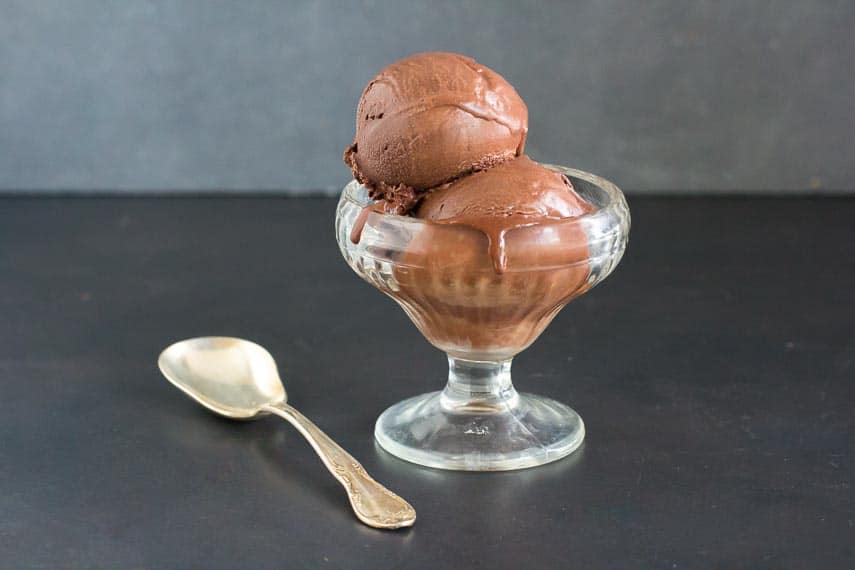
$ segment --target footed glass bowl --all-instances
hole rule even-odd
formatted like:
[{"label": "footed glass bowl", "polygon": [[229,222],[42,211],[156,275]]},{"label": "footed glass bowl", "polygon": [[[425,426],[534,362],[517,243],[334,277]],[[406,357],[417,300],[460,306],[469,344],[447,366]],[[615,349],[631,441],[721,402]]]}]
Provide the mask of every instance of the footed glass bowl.
[{"label": "footed glass bowl", "polygon": [[446,389],[409,398],[387,409],[376,422],[375,438],[386,451],[410,462],[437,468],[480,471],[519,469],[551,462],[572,453],[584,441],[584,425],[579,415],[566,405],[544,397],[516,392],[511,380],[511,359],[531,344],[568,302],[592,288],[615,268],[625,249],[631,220],[623,194],[615,185],[594,175],[565,167],[544,165],[567,176],[578,193],[597,209],[584,216],[514,229],[505,234],[506,270],[496,272],[485,234],[465,226],[442,224],[365,209],[371,204],[366,189],[354,180],[344,187],[336,212],[336,237],[344,259],[357,274],[397,302],[429,342],[448,354],[449,374]]}]

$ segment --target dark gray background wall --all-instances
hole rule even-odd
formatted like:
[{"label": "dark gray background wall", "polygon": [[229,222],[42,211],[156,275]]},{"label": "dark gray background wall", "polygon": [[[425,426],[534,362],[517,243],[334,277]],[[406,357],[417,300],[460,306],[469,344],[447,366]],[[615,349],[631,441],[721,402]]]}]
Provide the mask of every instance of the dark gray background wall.
[{"label": "dark gray background wall", "polygon": [[566,164],[602,174],[632,192],[768,191],[843,191],[855,188],[852,136],[855,131],[855,1],[763,1],[599,0],[584,2],[364,2],[0,0],[0,191],[176,190],[333,190],[349,179],[339,155],[352,138],[355,106],[363,85],[383,66],[411,52],[436,49],[464,52],[500,72],[516,86],[530,108],[529,151],[535,159]]}]

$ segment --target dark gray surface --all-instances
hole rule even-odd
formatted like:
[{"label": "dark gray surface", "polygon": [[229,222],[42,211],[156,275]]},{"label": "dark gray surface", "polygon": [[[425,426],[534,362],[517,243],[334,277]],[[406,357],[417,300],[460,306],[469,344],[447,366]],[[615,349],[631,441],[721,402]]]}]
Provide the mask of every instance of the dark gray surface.
[{"label": "dark gray surface", "polygon": [[561,2],[472,1],[400,2],[389,0],[354,2],[212,2],[207,0],[114,2],[91,0],[0,0],[0,191],[99,190],[339,189],[349,177],[339,157],[353,135],[355,107],[362,88],[381,67],[414,51],[442,49],[469,54],[507,76],[530,106],[529,150],[535,159],[597,172],[630,191],[842,191],[855,189],[855,170],[851,140],[855,125],[855,4],[850,0],[767,0],[743,1],[621,0]]},{"label": "dark gray surface", "polygon": [[[495,474],[447,473],[406,464],[375,448],[371,435],[374,418],[395,400],[442,387],[445,362],[392,302],[350,273],[333,243],[333,200],[235,199],[1,199],[0,218],[0,567],[227,568],[446,568],[459,567],[508,568],[847,568],[855,561],[853,479],[855,234],[855,200],[631,199],[634,226],[626,258],[611,278],[569,306],[515,365],[516,386],[569,402],[583,415],[589,431],[583,450],[558,463],[526,471]],[[154,365],[160,349],[174,339],[207,334],[240,335],[267,345],[278,360],[292,401],[360,459],[371,473],[414,503],[420,516],[413,530],[389,533],[365,528],[351,515],[343,492],[294,430],[276,418],[254,423],[229,423],[205,412],[161,378]]]}]

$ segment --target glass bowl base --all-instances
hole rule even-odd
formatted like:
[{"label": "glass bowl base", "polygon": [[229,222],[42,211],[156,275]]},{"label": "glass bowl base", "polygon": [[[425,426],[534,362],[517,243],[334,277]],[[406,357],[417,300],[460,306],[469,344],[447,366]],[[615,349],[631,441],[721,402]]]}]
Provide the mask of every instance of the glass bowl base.
[{"label": "glass bowl base", "polygon": [[473,471],[495,471],[528,468],[551,462],[569,455],[581,445],[585,434],[584,424],[580,416],[571,408],[554,400],[536,395],[518,393],[511,387],[498,397],[485,401],[477,400],[461,401],[449,395],[449,390],[425,394],[402,401],[389,408],[377,419],[374,436],[382,448],[393,455],[410,462],[434,468]]}]

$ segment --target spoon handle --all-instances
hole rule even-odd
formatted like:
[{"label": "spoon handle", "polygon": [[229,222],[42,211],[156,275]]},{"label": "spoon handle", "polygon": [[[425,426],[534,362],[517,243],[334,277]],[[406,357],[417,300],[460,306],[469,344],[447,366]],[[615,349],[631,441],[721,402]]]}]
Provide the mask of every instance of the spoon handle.
[{"label": "spoon handle", "polygon": [[293,425],[309,442],[333,476],[341,483],[347,492],[351,505],[358,519],[369,526],[386,529],[394,529],[413,525],[416,517],[415,511],[409,503],[370,477],[359,462],[336,443],[311,421],[294,408],[286,403],[263,405],[262,410],[278,415]]}]

